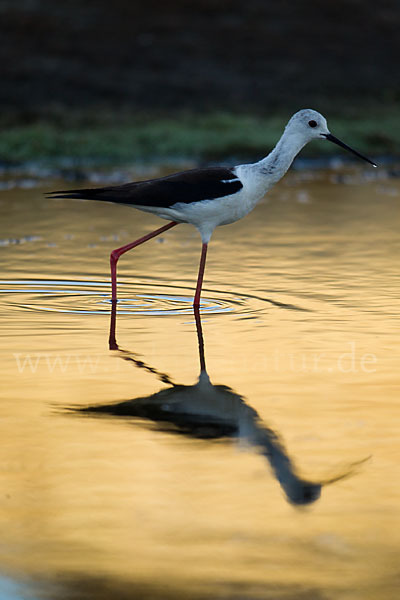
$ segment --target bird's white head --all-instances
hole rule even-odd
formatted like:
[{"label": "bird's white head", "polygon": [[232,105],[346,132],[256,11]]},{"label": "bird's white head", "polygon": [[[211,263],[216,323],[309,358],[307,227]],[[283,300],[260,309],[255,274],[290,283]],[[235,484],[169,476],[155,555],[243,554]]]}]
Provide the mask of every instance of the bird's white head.
[{"label": "bird's white head", "polygon": [[321,114],[314,110],[310,109],[302,109],[294,114],[289,121],[286,127],[285,131],[291,135],[295,135],[304,140],[305,144],[313,139],[324,138],[330,134],[326,119]]},{"label": "bird's white head", "polygon": [[325,139],[334,143],[347,150],[376,167],[377,165],[367,158],[331,134],[328,127],[326,119],[321,114],[314,110],[310,109],[302,109],[293,115],[289,121],[285,129],[285,135],[295,139],[297,144],[301,147],[313,139]]}]

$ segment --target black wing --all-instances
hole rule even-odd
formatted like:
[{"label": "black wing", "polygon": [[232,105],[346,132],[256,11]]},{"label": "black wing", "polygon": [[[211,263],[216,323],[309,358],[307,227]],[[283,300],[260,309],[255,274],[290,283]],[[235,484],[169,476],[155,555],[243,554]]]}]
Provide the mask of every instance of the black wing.
[{"label": "black wing", "polygon": [[191,170],[152,180],[142,181],[116,186],[51,192],[49,195],[53,198],[87,199],[105,201],[137,206],[150,206],[167,208],[179,202],[188,203],[228,196],[239,191],[243,186],[232,168],[212,168]]}]

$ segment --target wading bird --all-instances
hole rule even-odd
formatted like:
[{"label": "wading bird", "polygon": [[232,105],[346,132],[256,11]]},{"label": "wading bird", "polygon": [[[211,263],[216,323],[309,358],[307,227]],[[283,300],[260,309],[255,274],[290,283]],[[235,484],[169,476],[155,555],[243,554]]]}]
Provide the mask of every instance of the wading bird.
[{"label": "wading bird", "polygon": [[270,188],[282,178],[301,149],[313,139],[326,139],[346,149],[376,167],[373,162],[342,142],[330,133],[326,119],[319,113],[310,109],[303,109],[293,115],[289,121],[278,143],[268,156],[253,164],[244,164],[231,167],[217,167],[190,170],[160,178],[106,187],[52,192],[48,195],[54,198],[89,199],[129,205],[140,210],[152,213],[171,222],[130,243],[112,251],[110,257],[112,292],[112,301],[117,301],[117,288],[116,273],[118,258],[127,251],[153,238],[180,223],[189,223],[195,226],[200,233],[202,241],[202,249],[194,302],[194,306],[199,306],[208,245],[214,229],[218,226],[232,223],[246,216],[256,205]]}]

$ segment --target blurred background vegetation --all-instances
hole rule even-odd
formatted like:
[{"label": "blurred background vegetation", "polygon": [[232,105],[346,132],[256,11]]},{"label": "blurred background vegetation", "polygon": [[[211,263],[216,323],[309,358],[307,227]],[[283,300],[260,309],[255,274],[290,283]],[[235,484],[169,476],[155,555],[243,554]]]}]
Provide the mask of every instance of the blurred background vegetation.
[{"label": "blurred background vegetation", "polygon": [[[400,149],[400,75],[398,63],[400,44],[400,3],[396,0],[339,0],[331,1],[311,0],[246,0],[149,0],[140,3],[134,0],[2,0],[0,7],[1,52],[0,123],[0,157],[1,161],[54,160],[69,157],[114,162],[168,158],[186,158],[209,161],[230,157],[260,157],[273,146],[290,114],[303,107],[315,108],[327,116],[333,132],[366,153],[396,155]],[[308,155],[336,150],[324,143],[307,146]]]}]

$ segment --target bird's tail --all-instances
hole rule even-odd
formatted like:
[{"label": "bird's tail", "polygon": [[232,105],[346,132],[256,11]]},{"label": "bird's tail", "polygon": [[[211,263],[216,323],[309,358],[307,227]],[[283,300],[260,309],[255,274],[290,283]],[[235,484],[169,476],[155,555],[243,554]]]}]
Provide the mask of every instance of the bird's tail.
[{"label": "bird's tail", "polygon": [[101,188],[91,188],[67,190],[59,190],[46,193],[46,197],[54,199],[79,199],[96,200],[114,202],[118,202],[118,198],[116,196],[116,191],[115,187],[103,187]]}]

